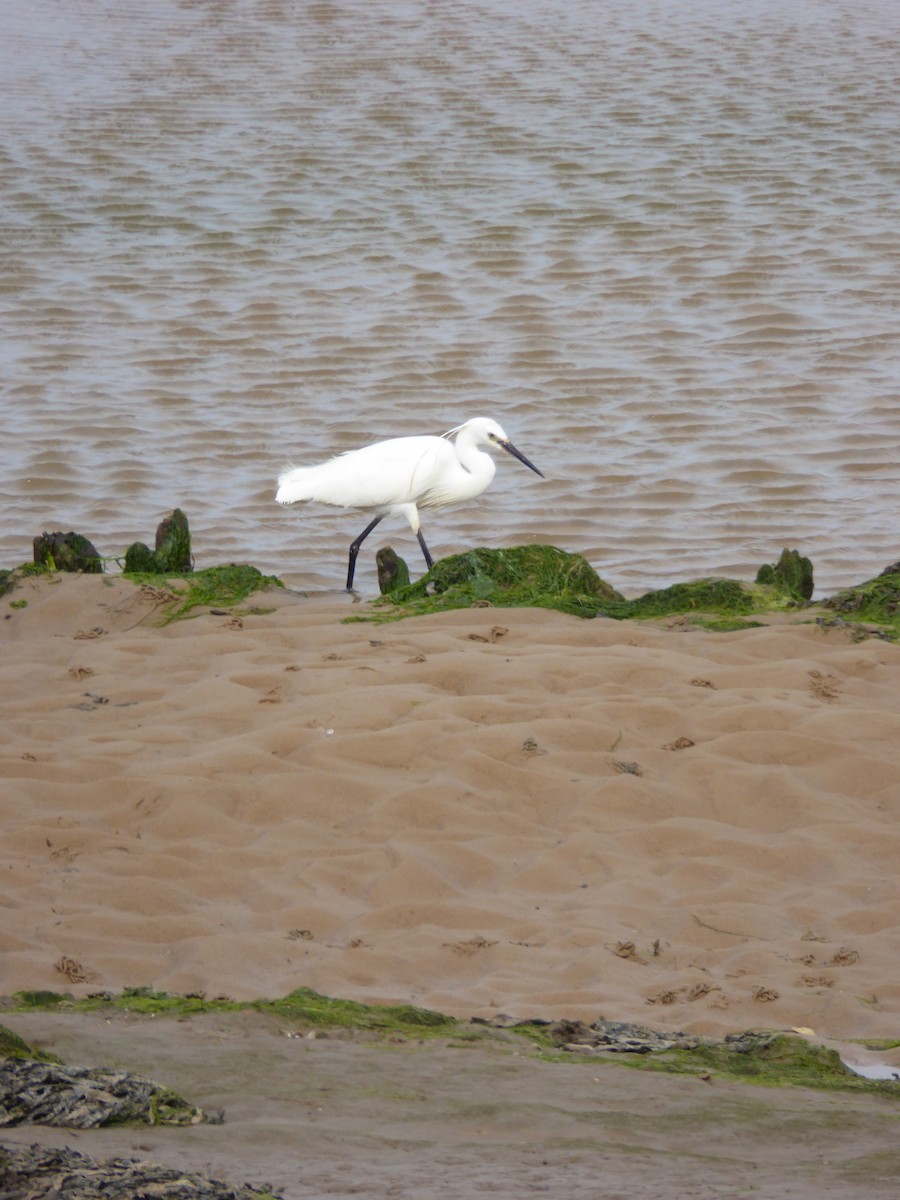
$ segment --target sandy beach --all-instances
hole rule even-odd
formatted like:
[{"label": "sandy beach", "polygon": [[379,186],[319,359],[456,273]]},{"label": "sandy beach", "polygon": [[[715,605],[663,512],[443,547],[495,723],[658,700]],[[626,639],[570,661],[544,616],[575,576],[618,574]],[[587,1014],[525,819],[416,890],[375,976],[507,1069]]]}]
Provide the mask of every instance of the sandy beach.
[{"label": "sandy beach", "polygon": [[700,631],[679,620],[656,624],[588,620],[537,610],[476,609],[386,624],[344,623],[362,610],[347,594],[260,593],[239,614],[210,612],[160,628],[159,596],[120,577],[65,576],[24,582],[2,601],[2,800],[0,993],[40,987],[85,993],[137,985],[240,999],[280,996],[300,986],[368,1002],[410,1002],[456,1015],[635,1020],[712,1035],[740,1029],[806,1027],[831,1038],[896,1036],[900,989],[897,977],[900,721],[897,703],[900,649],[877,638],[855,643],[845,629],[822,629],[804,612],[732,634]]}]

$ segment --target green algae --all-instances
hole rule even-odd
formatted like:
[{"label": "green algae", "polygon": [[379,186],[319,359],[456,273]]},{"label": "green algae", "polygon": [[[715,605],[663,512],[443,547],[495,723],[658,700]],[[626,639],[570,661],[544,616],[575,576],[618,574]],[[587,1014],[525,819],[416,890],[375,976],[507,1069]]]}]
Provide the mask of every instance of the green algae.
[{"label": "green algae", "polygon": [[900,1085],[895,1081],[870,1080],[855,1073],[843,1063],[837,1051],[789,1034],[750,1034],[715,1043],[705,1041],[692,1050],[668,1050],[655,1055],[643,1056],[639,1066],[644,1069],[696,1075],[710,1075],[766,1086],[806,1087],[821,1090],[862,1092],[900,1099]]},{"label": "green algae", "polygon": [[132,544],[125,553],[124,573],[147,573],[152,574],[187,573],[192,570],[191,537],[187,518],[181,508],[177,508],[158,526],[155,550],[151,551],[145,544],[138,542]]},{"label": "green algae", "polygon": [[6,1026],[0,1023],[0,1058],[19,1058],[55,1062],[59,1061],[55,1056],[47,1054],[31,1046],[22,1038]]},{"label": "green algae", "polygon": [[[57,575],[56,569],[44,563],[25,562],[17,567],[0,569],[0,597],[14,590],[17,584],[23,579],[41,577],[51,578]],[[16,606],[16,602],[11,602],[12,606]]]},{"label": "green algae", "polygon": [[824,608],[846,615],[850,615],[859,620],[886,627],[893,639],[900,636],[900,562],[889,567],[875,578],[841,591],[822,602]]},{"label": "green algae", "polygon": [[14,993],[13,998],[19,1008],[30,1009],[53,1008],[74,1001],[74,996],[70,993],[61,993],[49,990],[25,990]]},{"label": "green algae", "polygon": [[459,1033],[461,1023],[441,1013],[408,1005],[393,1005],[375,1006],[353,1001],[326,997],[309,988],[299,988],[280,999],[253,1002],[252,1007],[260,1011],[283,1016],[311,1025],[361,1029],[383,1032],[397,1032],[420,1037],[427,1034],[445,1036]]},{"label": "green algae", "polygon": [[390,590],[370,604],[368,611],[349,620],[389,620],[469,607],[537,607],[553,609],[585,618],[603,616],[619,620],[648,620],[686,614],[692,622],[704,628],[722,631],[753,627],[761,622],[746,619],[752,615],[797,608],[799,602],[793,589],[777,577],[772,583],[746,584],[735,580],[710,577],[655,590],[629,601],[602,579],[584,557],[552,546],[537,545],[498,549],[481,548],[440,560],[416,584],[404,585],[389,584]]},{"label": "green algae", "polygon": [[758,607],[757,599],[747,585],[730,579],[708,578],[686,583],[678,583],[664,589],[654,590],[628,602],[621,616],[631,618],[646,619],[686,613],[714,612],[724,616],[747,615]]},{"label": "green algae", "polygon": [[300,988],[281,998],[239,1001],[223,996],[208,998],[202,994],[183,995],[156,990],[147,985],[125,987],[121,993],[99,992],[77,1000],[69,993],[39,992],[19,992],[12,997],[20,1010],[45,1009],[88,1012],[111,1008],[135,1014],[180,1017],[193,1014],[256,1011],[284,1017],[311,1026],[367,1030],[384,1033],[402,1033],[408,1036],[451,1035],[466,1034],[466,1024],[440,1013],[410,1005],[369,1005],[354,1001],[326,997],[309,988]]},{"label": "green algae", "polygon": [[[820,1046],[794,1035],[755,1032],[729,1036],[722,1042],[701,1040],[697,1047],[644,1053],[603,1053],[574,1055],[561,1049],[553,1040],[551,1028],[544,1022],[528,1022],[500,1028],[482,1020],[468,1021],[411,1005],[374,1005],[328,997],[308,988],[298,988],[282,998],[236,1001],[224,996],[208,999],[201,995],[178,995],[142,986],[126,988],[120,993],[102,992],[77,1000],[68,993],[20,992],[13,997],[18,1010],[43,1009],[72,1012],[87,1012],[114,1009],[148,1017],[181,1017],[201,1013],[258,1012],[283,1018],[302,1026],[363,1032],[378,1038],[422,1041],[437,1037],[461,1048],[477,1041],[490,1041],[514,1053],[529,1052],[544,1060],[571,1064],[574,1069],[586,1065],[593,1070],[612,1065],[706,1078],[714,1077],[773,1087],[796,1087],[871,1094],[900,1101],[900,1081],[867,1079],[846,1067],[835,1050]],[[4,1027],[0,1026],[0,1053],[2,1057]],[[22,1040],[11,1034],[12,1045],[23,1045]],[[882,1048],[892,1048],[897,1042],[887,1042]]]},{"label": "green algae", "polygon": [[[169,600],[163,599],[163,625],[185,617],[197,608],[233,608],[255,593],[285,586],[277,577],[264,575],[256,568],[246,564],[228,564],[179,575],[168,573],[139,572],[126,574],[124,577],[139,585],[144,585],[158,589],[161,595],[169,594]],[[255,609],[260,613],[267,610]]]},{"label": "green algae", "polygon": [[566,552],[551,546],[534,545],[499,549],[479,548],[439,560],[416,584],[397,586],[372,604],[369,619],[382,620],[476,606],[549,608],[583,617],[593,617],[613,606],[625,603],[624,598],[601,579],[583,556]]},{"label": "green algae", "polygon": [[800,555],[798,551],[785,548],[776,564],[766,564],[760,567],[756,579],[757,583],[771,586],[783,592],[790,598],[796,601],[809,601],[813,595],[814,587],[813,567],[809,558]]},{"label": "green algae", "polygon": [[[208,608],[233,609],[256,593],[285,588],[283,582],[275,576],[265,575],[252,565],[232,563],[184,573],[174,572],[139,571],[124,573],[121,577],[136,585],[156,589],[161,607],[162,625],[190,615],[197,609]],[[46,564],[25,563],[14,569],[0,571],[0,596],[11,592],[22,579],[44,577],[59,583],[59,574]],[[247,611],[257,615],[274,612],[274,608],[254,606]],[[8,602],[14,608],[26,607],[27,601],[13,601]],[[104,584],[113,587],[114,577],[104,576]]]}]

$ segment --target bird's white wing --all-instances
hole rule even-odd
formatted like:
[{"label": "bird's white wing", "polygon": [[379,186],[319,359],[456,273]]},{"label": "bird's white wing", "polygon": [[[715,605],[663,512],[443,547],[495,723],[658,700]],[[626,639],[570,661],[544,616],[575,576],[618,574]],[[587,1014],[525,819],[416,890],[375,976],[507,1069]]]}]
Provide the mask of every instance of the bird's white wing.
[{"label": "bird's white wing", "polygon": [[290,470],[280,477],[277,498],[281,503],[309,500],[346,507],[388,511],[395,506],[419,502],[422,497],[431,495],[441,477],[459,466],[452,445],[436,437],[423,436],[392,439],[346,453],[317,466]]}]

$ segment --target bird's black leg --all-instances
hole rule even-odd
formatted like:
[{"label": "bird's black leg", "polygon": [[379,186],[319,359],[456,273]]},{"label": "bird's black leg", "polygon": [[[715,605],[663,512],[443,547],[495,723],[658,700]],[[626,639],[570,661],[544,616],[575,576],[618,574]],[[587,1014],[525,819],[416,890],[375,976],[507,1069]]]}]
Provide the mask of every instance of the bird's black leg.
[{"label": "bird's black leg", "polygon": [[433,567],[433,560],[424,539],[424,538],[420,529],[417,533],[417,538],[425,558],[427,566],[429,570]]},{"label": "bird's black leg", "polygon": [[374,519],[351,544],[349,552],[349,558],[348,573],[346,587],[346,591],[352,591],[356,560],[362,543],[368,535],[372,532],[382,519],[382,516],[376,516]]}]

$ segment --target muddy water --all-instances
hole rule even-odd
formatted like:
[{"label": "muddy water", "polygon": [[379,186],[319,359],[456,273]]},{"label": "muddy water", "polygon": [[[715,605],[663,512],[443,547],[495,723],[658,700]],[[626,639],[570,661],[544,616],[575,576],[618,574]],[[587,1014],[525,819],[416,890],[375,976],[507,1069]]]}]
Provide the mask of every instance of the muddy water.
[{"label": "muddy water", "polygon": [[[31,536],[45,528],[79,529],[108,554],[150,537],[161,514],[178,503],[191,517],[198,565],[241,558],[305,587],[341,586],[347,544],[365,522],[335,510],[281,510],[273,504],[274,475],[287,460],[303,463],[388,435],[441,431],[474,414],[494,415],[548,477],[544,484],[510,459],[477,505],[428,517],[424,530],[436,555],[476,545],[546,540],[583,553],[625,592],[710,572],[749,573],[790,543],[814,558],[820,591],[866,578],[898,558],[900,392],[898,170],[900,8],[890,0],[779,0],[569,4],[568,0],[424,3],[356,0],[332,3],[6,0],[0,56],[0,496],[0,565],[30,557]],[[384,535],[417,562],[412,535],[399,524]],[[371,553],[360,562],[359,587],[374,588]]]}]

